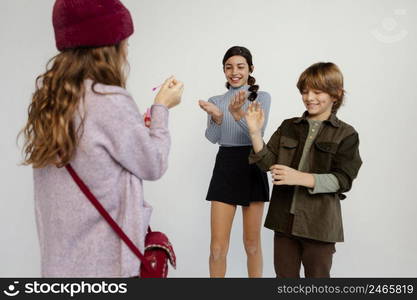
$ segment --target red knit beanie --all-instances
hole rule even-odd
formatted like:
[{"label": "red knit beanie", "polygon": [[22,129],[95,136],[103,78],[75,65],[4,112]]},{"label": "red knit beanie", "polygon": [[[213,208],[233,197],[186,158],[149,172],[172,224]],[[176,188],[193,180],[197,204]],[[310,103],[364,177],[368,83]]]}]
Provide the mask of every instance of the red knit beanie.
[{"label": "red knit beanie", "polygon": [[130,36],[134,32],[133,24],[130,13],[122,3],[118,0],[56,0],[53,10],[53,25],[55,33],[56,45],[59,51],[67,49],[79,47],[96,47],[114,45]]}]

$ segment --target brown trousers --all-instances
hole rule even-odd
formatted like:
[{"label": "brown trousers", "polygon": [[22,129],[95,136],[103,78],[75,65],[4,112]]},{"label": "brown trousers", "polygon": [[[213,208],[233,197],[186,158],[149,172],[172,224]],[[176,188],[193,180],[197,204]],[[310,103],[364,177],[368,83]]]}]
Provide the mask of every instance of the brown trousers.
[{"label": "brown trousers", "polygon": [[[303,264],[305,277],[314,278],[329,278],[333,255],[336,252],[335,247],[335,243],[324,242],[310,239],[297,237],[287,233],[275,232],[274,239],[274,265],[277,278],[300,278],[300,273],[301,263]],[[292,226],[292,218],[290,218],[289,230]]]}]

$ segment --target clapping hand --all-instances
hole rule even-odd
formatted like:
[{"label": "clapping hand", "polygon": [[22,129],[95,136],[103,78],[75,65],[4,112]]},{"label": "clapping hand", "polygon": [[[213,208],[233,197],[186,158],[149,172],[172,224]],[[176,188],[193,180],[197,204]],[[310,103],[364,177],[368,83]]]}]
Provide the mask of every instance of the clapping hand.
[{"label": "clapping hand", "polygon": [[223,115],[222,111],[214,104],[210,102],[201,100],[199,100],[198,103],[201,109],[202,109],[205,111],[212,117],[213,121],[220,125],[222,123]]},{"label": "clapping hand", "polygon": [[265,120],[264,112],[259,102],[255,101],[251,103],[250,103],[246,111],[245,116],[246,122],[248,126],[250,134],[260,133],[264,124]]},{"label": "clapping hand", "polygon": [[242,109],[243,106],[246,100],[247,93],[244,91],[238,91],[240,92],[236,93],[230,102],[228,108],[234,119],[238,121],[239,120],[244,117],[244,113]]}]

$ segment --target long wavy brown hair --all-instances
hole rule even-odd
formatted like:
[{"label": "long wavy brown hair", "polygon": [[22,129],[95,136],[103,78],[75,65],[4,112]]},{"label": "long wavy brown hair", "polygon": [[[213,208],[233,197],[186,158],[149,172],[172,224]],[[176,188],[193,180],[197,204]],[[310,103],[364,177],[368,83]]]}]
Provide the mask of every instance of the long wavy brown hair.
[{"label": "long wavy brown hair", "polygon": [[82,132],[83,122],[82,115],[80,126],[75,128],[74,117],[85,94],[84,80],[88,78],[93,81],[93,92],[95,83],[125,87],[126,81],[126,40],[116,45],[94,48],[78,48],[65,50],[54,57],[47,63],[46,72],[37,77],[35,91],[28,109],[28,119],[27,123],[18,136],[23,133],[25,142],[23,148],[25,165],[31,165],[35,168],[41,168],[51,164],[60,167],[65,166],[71,159],[75,152],[79,137]]}]

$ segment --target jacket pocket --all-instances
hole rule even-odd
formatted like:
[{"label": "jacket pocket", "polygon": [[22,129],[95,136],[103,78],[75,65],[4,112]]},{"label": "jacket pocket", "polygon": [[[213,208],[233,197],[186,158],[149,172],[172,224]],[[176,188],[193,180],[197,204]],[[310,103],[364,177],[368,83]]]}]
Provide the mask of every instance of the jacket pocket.
[{"label": "jacket pocket", "polygon": [[338,144],[330,142],[315,142],[316,147],[320,150],[327,153],[335,154],[337,151]]},{"label": "jacket pocket", "polygon": [[281,146],[285,148],[292,149],[292,148],[296,148],[298,144],[298,141],[295,139],[285,136],[281,136],[280,145]]},{"label": "jacket pocket", "polygon": [[312,163],[313,171],[313,172],[322,173],[326,173],[330,171],[332,166],[332,160],[337,151],[338,147],[338,143],[328,142],[317,142],[317,141],[313,144],[315,145],[315,149]]},{"label": "jacket pocket", "polygon": [[277,164],[282,164],[287,166],[291,166],[291,164],[294,158],[295,153],[299,143],[298,140],[285,136],[281,136],[280,140],[279,151],[278,160]]}]

